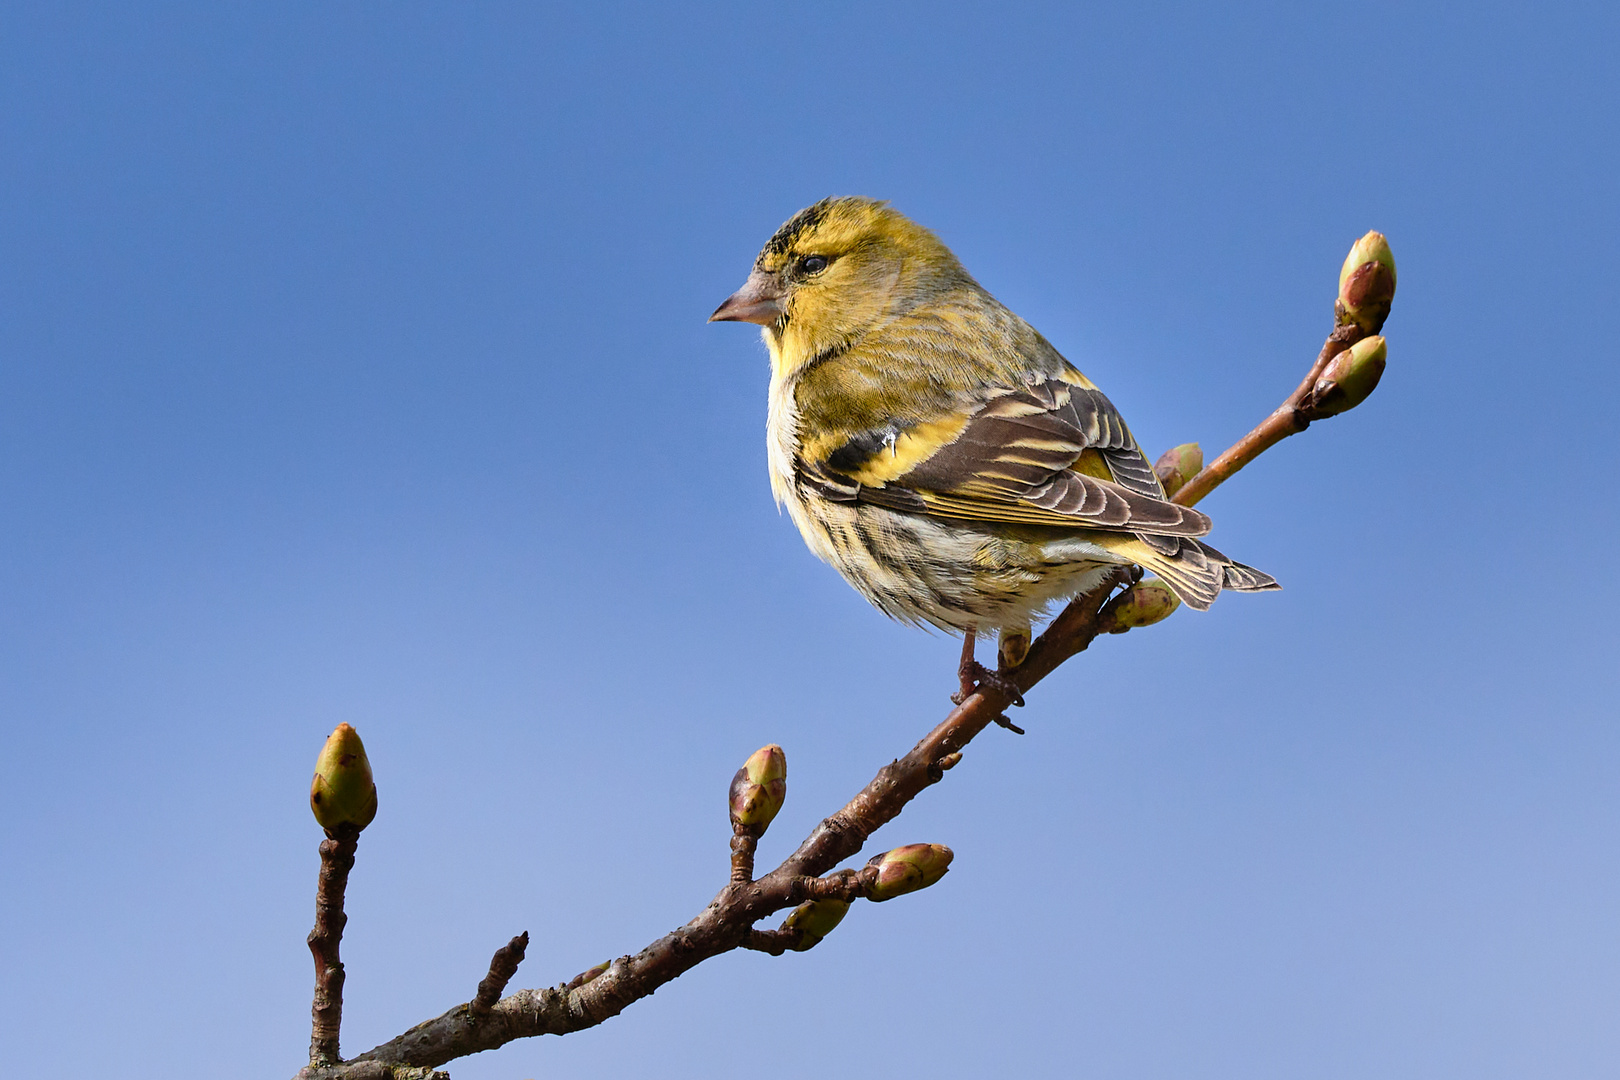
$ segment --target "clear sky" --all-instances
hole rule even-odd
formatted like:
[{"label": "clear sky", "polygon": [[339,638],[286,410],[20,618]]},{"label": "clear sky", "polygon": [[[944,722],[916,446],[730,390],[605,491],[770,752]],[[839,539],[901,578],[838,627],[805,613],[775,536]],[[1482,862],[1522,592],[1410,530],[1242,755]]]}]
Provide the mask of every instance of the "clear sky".
[{"label": "clear sky", "polygon": [[546,985],[645,944],[699,911],[727,872],[726,783],[753,748],[779,741],[790,759],[789,802],[760,850],[770,863],[946,712],[955,643],[888,622],[808,553],[769,495],[764,450],[766,359],[752,328],[703,323],[783,218],[827,193],[881,196],[940,233],[977,277],[1105,388],[1151,453],[1186,440],[1219,451],[1292,389],[1326,333],[1340,259],[1369,227],[1389,235],[1401,269],[1385,381],[1367,405],[1278,448],[1208,500],[1217,545],[1286,585],[1097,645],[1031,694],[1023,739],[996,730],[867,849],[934,840],[958,853],[951,875],[925,894],[860,908],[811,954],[721,957],[589,1033],[526,1041],[451,1067],[455,1078],[821,1076],[830,1068],[933,1077],[1289,1078],[1613,1077],[1620,1056],[1620,731],[1617,727],[1615,442],[1619,17],[1613,4],[831,5],[17,5],[0,13],[0,1046],[16,1076],[290,1077],[307,1048],[315,844],[306,786],[323,737],[341,720],[361,730],[382,790],[350,887],[345,1050],[359,1051],[470,996],[494,948],[524,928],[534,940],[515,985]]}]

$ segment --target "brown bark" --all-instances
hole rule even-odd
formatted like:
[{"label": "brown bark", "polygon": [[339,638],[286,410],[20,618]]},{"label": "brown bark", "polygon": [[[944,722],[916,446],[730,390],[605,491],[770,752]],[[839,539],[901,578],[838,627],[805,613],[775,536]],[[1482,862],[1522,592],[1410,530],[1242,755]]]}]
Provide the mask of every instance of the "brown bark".
[{"label": "brown bark", "polygon": [[479,1015],[487,1014],[500,997],[508,983],[525,957],[526,949],[529,943],[529,935],[527,931],[511,939],[509,943],[497,950],[492,959],[487,975],[480,982],[470,1006],[472,1012]]},{"label": "brown bark", "polygon": [[347,917],[343,910],[347,879],[354,864],[359,830],[350,824],[333,829],[319,847],[321,865],[318,878],[315,925],[307,939],[315,964],[316,982],[312,1007],[311,1066],[325,1066],[338,1062],[344,971],[340,958],[340,944]]}]

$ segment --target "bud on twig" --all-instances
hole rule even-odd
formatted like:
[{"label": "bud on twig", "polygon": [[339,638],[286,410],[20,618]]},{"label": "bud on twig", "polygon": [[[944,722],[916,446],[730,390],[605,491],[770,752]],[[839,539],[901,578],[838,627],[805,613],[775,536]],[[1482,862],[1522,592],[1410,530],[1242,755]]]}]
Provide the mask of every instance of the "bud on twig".
[{"label": "bud on twig", "polygon": [[1339,325],[1354,323],[1370,334],[1378,333],[1389,313],[1396,286],[1396,269],[1391,250],[1384,235],[1372,230],[1355,243],[1343,265],[1339,281],[1339,294],[1336,306],[1336,320]]},{"label": "bud on twig", "polygon": [[762,834],[783,806],[786,790],[786,768],[785,753],[779,745],[771,744],[755,752],[735,775],[729,791],[731,821],[734,827]]},{"label": "bud on twig", "polygon": [[362,741],[353,727],[341,722],[327,740],[318,758],[310,794],[311,808],[318,823],[329,832],[343,825],[353,826],[356,831],[364,829],[375,817],[378,805],[376,787]]},{"label": "bud on twig", "polygon": [[801,904],[790,913],[783,925],[783,929],[800,931],[804,947],[808,948],[818,943],[838,925],[848,912],[850,905],[847,901],[829,898],[821,900],[809,901]]},{"label": "bud on twig", "polygon": [[1161,455],[1153,467],[1165,490],[1166,496],[1170,497],[1203,469],[1203,455],[1199,443],[1190,443],[1171,448]]},{"label": "bud on twig", "polygon": [[998,642],[998,662],[1001,669],[1006,671],[1020,666],[1028,654],[1031,644],[1031,636],[1028,627],[1020,630],[1002,630]]},{"label": "bud on twig", "polygon": [[1166,583],[1159,579],[1150,577],[1134,585],[1109,605],[1113,612],[1113,625],[1109,631],[1113,633],[1123,633],[1131,629],[1149,626],[1166,618],[1180,606],[1180,599]]},{"label": "bud on twig", "polygon": [[1347,411],[1364,401],[1377,386],[1386,365],[1387,351],[1385,339],[1379,335],[1362,339],[1350,348],[1339,353],[1329,362],[1310,393],[1307,404],[1316,417],[1328,417]]},{"label": "bud on twig", "polygon": [[565,991],[576,989],[589,983],[605,973],[611,966],[612,961],[605,961],[577,975],[564,986]]},{"label": "bud on twig", "polygon": [[910,844],[873,857],[867,865],[876,867],[879,874],[867,893],[869,900],[880,902],[928,887],[945,875],[954,853],[946,846],[933,844]]}]

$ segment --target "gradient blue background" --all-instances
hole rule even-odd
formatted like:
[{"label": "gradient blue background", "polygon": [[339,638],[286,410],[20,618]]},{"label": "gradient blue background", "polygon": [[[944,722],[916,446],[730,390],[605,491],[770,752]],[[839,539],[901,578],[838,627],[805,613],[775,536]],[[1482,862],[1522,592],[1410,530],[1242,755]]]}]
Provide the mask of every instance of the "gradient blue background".
[{"label": "gradient blue background", "polygon": [[1218,545],[1287,585],[1095,646],[1032,695],[1022,740],[995,730],[868,849],[922,839],[955,847],[953,873],[930,892],[855,913],[812,954],[721,957],[589,1033],[527,1041],[450,1067],[455,1078],[886,1074],[1146,1078],[1609,1077],[1620,1067],[1620,746],[1615,703],[1617,94],[1614,5],[1260,5],[592,6],[391,5],[7,6],[0,30],[0,1044],[16,1076],[290,1077],[307,1047],[316,830],[305,803],[315,753],[339,720],[364,734],[382,792],[349,892],[345,1050],[357,1052],[469,996],[495,947],[523,928],[534,940],[516,985],[546,985],[641,946],[697,912],[726,873],[725,784],[750,750],[776,740],[790,755],[791,797],[761,853],[775,859],[946,711],[955,644],[888,623],[807,552],[769,495],[762,442],[767,364],[752,329],[703,324],[779,221],[828,192],[879,195],[938,231],[979,278],[1105,387],[1151,452],[1187,439],[1220,450],[1291,390],[1322,341],[1343,253],[1369,227],[1390,235],[1401,270],[1386,379],[1369,405],[1280,447],[1209,500]]}]

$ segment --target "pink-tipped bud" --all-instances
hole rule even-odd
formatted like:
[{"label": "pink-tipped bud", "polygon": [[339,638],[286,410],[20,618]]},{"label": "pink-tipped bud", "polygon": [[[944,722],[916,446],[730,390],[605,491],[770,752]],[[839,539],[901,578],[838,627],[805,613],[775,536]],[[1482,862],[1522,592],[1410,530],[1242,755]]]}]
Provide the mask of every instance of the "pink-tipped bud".
[{"label": "pink-tipped bud", "polygon": [[1378,385],[1386,365],[1387,351],[1385,338],[1376,335],[1361,340],[1349,349],[1342,351],[1329,362],[1311,392],[1309,405],[1318,417],[1333,416],[1353,408],[1366,399]]},{"label": "pink-tipped bud", "polygon": [[734,826],[762,834],[783,806],[786,790],[786,755],[780,746],[771,744],[755,752],[735,774],[729,793],[731,819]]},{"label": "pink-tipped bud", "polygon": [[374,819],[378,807],[377,792],[368,758],[358,733],[348,723],[341,723],[328,738],[318,758],[310,793],[311,808],[318,823],[328,831],[347,825],[361,831]]},{"label": "pink-tipped bud", "polygon": [[1174,447],[1162,454],[1153,467],[1164,488],[1167,497],[1172,496],[1203,469],[1204,462],[1201,447],[1195,442]]},{"label": "pink-tipped bud", "polygon": [[1355,243],[1341,269],[1336,310],[1338,324],[1354,323],[1370,334],[1377,334],[1387,317],[1396,289],[1396,268],[1391,250],[1384,235],[1372,230]]},{"label": "pink-tipped bud", "polygon": [[880,902],[928,887],[945,875],[954,854],[947,846],[933,844],[910,844],[876,856],[866,865],[878,867],[878,876],[867,895],[870,900]]},{"label": "pink-tipped bud", "polygon": [[576,989],[589,983],[605,973],[611,967],[611,960],[599,964],[577,975],[564,986],[565,991]]},{"label": "pink-tipped bud", "polygon": [[836,898],[804,902],[792,911],[783,924],[783,929],[798,930],[805,947],[813,946],[820,941],[840,923],[849,910],[850,903]]},{"label": "pink-tipped bud", "polygon": [[1128,589],[1112,606],[1113,612],[1113,627],[1111,632],[1122,633],[1134,628],[1149,626],[1166,618],[1180,606],[1180,599],[1166,583],[1150,576]]}]

